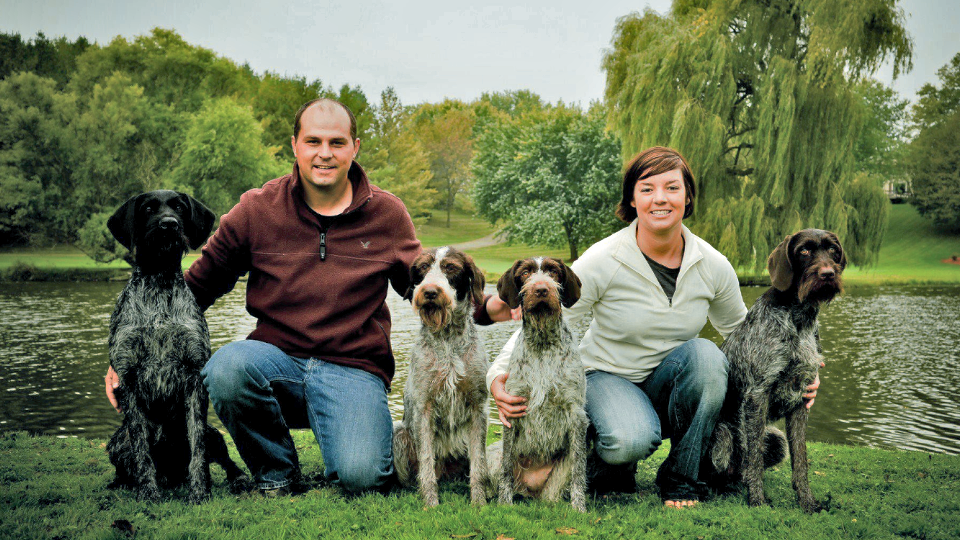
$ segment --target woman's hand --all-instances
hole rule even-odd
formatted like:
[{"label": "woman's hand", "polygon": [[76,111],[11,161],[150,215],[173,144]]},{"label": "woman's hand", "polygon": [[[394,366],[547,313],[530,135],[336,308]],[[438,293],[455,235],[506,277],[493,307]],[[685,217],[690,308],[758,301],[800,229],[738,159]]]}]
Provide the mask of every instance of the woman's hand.
[{"label": "woman's hand", "polygon": [[[803,394],[802,397],[807,400],[808,400],[805,405],[807,409],[811,408],[814,402],[817,395],[817,391],[820,385],[820,379],[818,373],[815,379],[812,384],[807,387],[806,388],[807,393]],[[825,366],[825,362],[821,362],[820,365],[821,368]]]},{"label": "woman's hand", "polygon": [[506,373],[495,378],[491,385],[491,394],[494,398],[498,409],[499,418],[502,424],[507,428],[513,427],[507,418],[519,418],[526,415],[526,398],[512,395],[506,392],[505,387],[505,382],[510,374]]},{"label": "woman's hand", "polygon": [[114,390],[119,387],[119,376],[111,366],[109,366],[105,378],[105,390],[109,401],[118,413],[122,412],[119,406]]},{"label": "woman's hand", "polygon": [[510,309],[509,305],[496,295],[492,295],[488,300],[486,304],[487,313],[494,322],[502,322],[512,320],[521,320],[521,306],[514,309]]}]

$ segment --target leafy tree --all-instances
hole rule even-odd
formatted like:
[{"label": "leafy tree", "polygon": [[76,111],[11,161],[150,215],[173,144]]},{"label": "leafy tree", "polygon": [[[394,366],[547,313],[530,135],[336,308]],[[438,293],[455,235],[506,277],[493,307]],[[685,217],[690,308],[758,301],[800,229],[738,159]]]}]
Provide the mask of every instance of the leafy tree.
[{"label": "leafy tree", "polygon": [[931,219],[937,227],[949,232],[960,232],[960,53],[956,53],[950,62],[937,72],[940,83],[939,87],[927,83],[918,92],[920,99],[913,109],[913,121],[918,133],[909,150],[909,169],[912,179],[912,196],[910,200],[921,214]]},{"label": "leafy tree", "polygon": [[606,95],[611,125],[622,138],[626,156],[653,145],[670,145],[686,155],[698,180],[697,215],[691,224],[700,235],[723,251],[735,266],[762,268],[768,251],[786,234],[808,225],[831,229],[843,240],[851,260],[860,265],[875,261],[882,227],[858,230],[862,223],[885,223],[886,207],[855,205],[876,197],[853,197],[850,190],[855,180],[854,144],[864,122],[863,108],[858,106],[857,83],[889,58],[896,74],[911,67],[912,44],[903,26],[904,15],[893,0],[676,0],[666,17],[651,11],[620,18],[602,68],[607,72]]},{"label": "leafy tree", "polygon": [[262,144],[262,128],[255,118],[251,108],[240,104],[229,97],[209,100],[192,119],[184,137],[180,159],[171,175],[174,186],[178,189],[192,195],[220,215],[235,205],[242,193],[286,172],[287,166],[278,162],[274,157],[277,147],[269,148]]},{"label": "leafy tree", "polygon": [[554,108],[513,118],[505,118],[491,127],[477,140],[473,168],[475,178],[474,201],[481,216],[494,223],[500,220],[511,223],[505,230],[509,240],[521,240],[528,243],[569,247],[571,260],[577,260],[581,249],[620,226],[613,212],[619,197],[621,163],[619,142],[605,130],[603,120],[599,113],[587,114],[562,104]]},{"label": "leafy tree", "polygon": [[75,96],[57,91],[55,81],[29,72],[21,72],[9,76],[0,82],[0,244],[13,244],[55,242],[70,242],[85,217],[78,215],[74,196],[73,165],[78,152],[76,139],[71,132],[71,126],[78,114]]},{"label": "leafy tree", "polygon": [[415,224],[423,224],[430,215],[429,209],[434,205],[437,193],[430,185],[432,177],[429,155],[420,143],[410,135],[409,111],[405,109],[391,86],[381,93],[381,103],[374,109],[370,136],[366,145],[361,141],[361,154],[358,158],[367,171],[374,184],[394,194],[403,201]]},{"label": "leafy tree", "polygon": [[877,176],[885,180],[890,180],[901,175],[903,152],[907,138],[907,113],[909,101],[900,97],[896,91],[873,79],[866,79],[855,88],[866,110],[862,129],[853,148],[853,152],[857,170]]},{"label": "leafy tree", "polygon": [[283,77],[267,71],[262,77],[257,87],[257,92],[253,100],[253,108],[263,127],[263,145],[280,148],[279,155],[282,160],[292,162],[294,157],[290,143],[293,129],[292,124],[296,113],[304,103],[322,96],[325,91],[320,79],[308,82],[305,77]]},{"label": "leafy tree", "polygon": [[19,34],[0,33],[0,80],[18,71],[30,71],[42,77],[53,78],[61,89],[75,70],[76,58],[92,45],[83,36],[72,42],[63,37],[51,41],[42,32],[29,41],[24,41]]},{"label": "leafy tree", "polygon": [[475,121],[474,113],[466,104],[447,100],[439,104],[424,104],[418,107],[413,120],[413,137],[422,144],[429,156],[430,169],[433,174],[432,186],[439,194],[439,207],[447,211],[447,228],[451,223],[451,213],[457,202],[457,197],[467,193],[471,179],[470,162],[472,158]]}]

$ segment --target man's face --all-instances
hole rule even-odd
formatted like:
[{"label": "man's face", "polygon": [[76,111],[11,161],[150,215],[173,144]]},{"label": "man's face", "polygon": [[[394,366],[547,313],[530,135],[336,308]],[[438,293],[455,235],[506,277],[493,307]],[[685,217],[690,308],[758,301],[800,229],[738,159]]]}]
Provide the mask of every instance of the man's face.
[{"label": "man's face", "polygon": [[310,107],[301,115],[301,128],[297,137],[292,137],[292,146],[298,165],[304,188],[326,191],[342,187],[347,181],[348,172],[359,148],[359,139],[353,140],[350,136],[350,120],[346,112],[340,106],[320,103]]}]

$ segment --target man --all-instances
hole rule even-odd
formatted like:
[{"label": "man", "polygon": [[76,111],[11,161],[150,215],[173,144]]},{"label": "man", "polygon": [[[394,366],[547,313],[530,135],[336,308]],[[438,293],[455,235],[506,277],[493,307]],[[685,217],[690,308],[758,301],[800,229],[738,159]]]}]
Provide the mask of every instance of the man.
[{"label": "man", "polygon": [[[328,479],[352,492],[383,486],[392,473],[392,423],[386,396],[395,368],[389,340],[391,321],[385,301],[388,282],[402,295],[409,282],[409,266],[421,250],[409,215],[400,199],[370,184],[362,168],[355,161],[360,146],[353,114],[345,105],[329,98],[307,102],[296,115],[291,143],[296,159],[292,173],[242,195],[239,204],[221,218],[219,227],[185,277],[203,310],[232,289],[240,276],[248,272],[247,309],[258,321],[247,340],[231,343],[214,353],[202,373],[214,407],[262,491],[272,495],[298,491],[300,469],[289,427],[311,427],[320,445]],[[498,298],[490,297],[477,317],[480,323],[510,318],[510,311]],[[112,371],[108,372],[107,393],[114,404]]]}]

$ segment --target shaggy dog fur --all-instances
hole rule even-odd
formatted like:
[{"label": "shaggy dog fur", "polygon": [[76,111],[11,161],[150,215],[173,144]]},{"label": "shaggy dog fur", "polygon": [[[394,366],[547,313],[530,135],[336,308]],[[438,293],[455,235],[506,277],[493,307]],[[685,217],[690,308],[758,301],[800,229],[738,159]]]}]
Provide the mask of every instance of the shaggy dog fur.
[{"label": "shaggy dog fur", "polygon": [[184,194],[164,190],[141,194],[125,202],[108,220],[108,227],[117,241],[130,250],[130,258],[134,266],[133,275],[120,295],[110,323],[109,348],[110,363],[119,376],[120,382],[116,395],[123,412],[123,422],[109,442],[107,449],[117,475],[111,486],[135,489],[139,500],[158,499],[160,487],[174,487],[188,482],[190,501],[196,503],[210,496],[209,461],[217,462],[225,469],[232,484],[240,488],[246,479],[243,473],[230,459],[222,435],[206,423],[208,397],[199,372],[210,356],[209,334],[205,320],[183,277],[181,261],[188,248],[197,249],[209,235],[214,219],[213,213],[200,203]]},{"label": "shaggy dog fur", "polygon": [[[586,436],[588,421],[585,410],[586,380],[577,345],[571,332],[562,319],[561,306],[571,307],[580,297],[580,281],[573,271],[555,258],[533,258],[518,261],[501,278],[498,284],[499,296],[512,308],[523,305],[522,331],[510,358],[505,389],[509,394],[526,397],[526,415],[513,421],[513,427],[503,430],[502,445],[492,445],[488,452],[492,475],[499,478],[499,503],[512,504],[514,493],[556,501],[568,492],[573,507],[580,512],[585,512],[586,464]],[[533,494],[520,479],[519,471],[524,468],[545,466],[548,462],[555,464],[541,491]]]},{"label": "shaggy dog fur", "polygon": [[469,459],[469,476],[472,505],[485,505],[488,479],[485,451],[488,411],[488,393],[485,382],[488,360],[472,317],[475,305],[483,304],[484,277],[469,256],[452,248],[444,247],[422,253],[412,264],[410,286],[404,298],[411,301],[422,322],[420,333],[411,352],[409,372],[405,387],[403,420],[394,423],[394,462],[400,483],[408,487],[417,481],[426,507],[438,505],[438,477],[462,471],[464,458]]},{"label": "shaggy dog fur", "polygon": [[751,308],[741,326],[730,335],[722,347],[730,362],[730,375],[727,396],[711,443],[710,458],[717,474],[709,481],[715,488],[723,489],[740,481],[747,485],[749,505],[756,506],[766,502],[763,490],[763,469],[782,460],[785,453],[784,435],[766,424],[785,417],[793,472],[792,481],[801,508],[810,514],[821,509],[810,490],[805,436],[809,412],[801,396],[817,376],[822,357],[817,318],[821,305],[833,299],[842,290],[840,276],[847,262],[836,234],[827,231],[807,229],[786,238],[769,256],[768,267],[773,285]]}]

